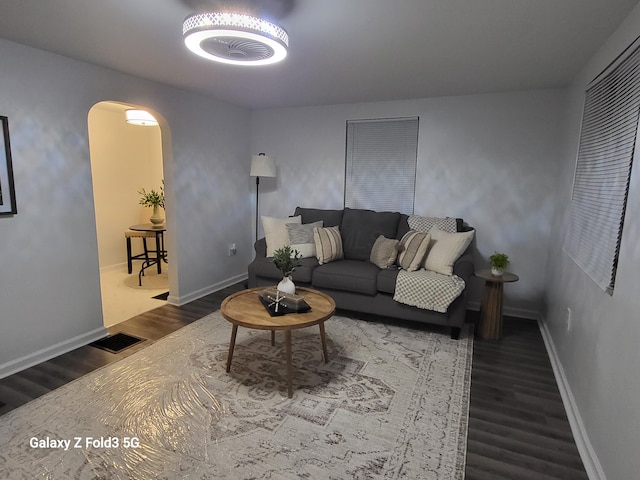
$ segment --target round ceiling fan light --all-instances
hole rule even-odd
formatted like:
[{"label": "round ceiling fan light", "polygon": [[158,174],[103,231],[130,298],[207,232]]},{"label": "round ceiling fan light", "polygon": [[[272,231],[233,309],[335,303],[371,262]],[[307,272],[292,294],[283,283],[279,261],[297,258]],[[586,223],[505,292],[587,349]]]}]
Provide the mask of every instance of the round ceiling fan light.
[{"label": "round ceiling fan light", "polygon": [[285,30],[275,24],[259,18],[243,14],[223,13],[210,13],[194,14],[186,18],[183,24],[183,35],[185,44],[190,51],[204,58],[218,62],[236,65],[264,65],[276,63],[284,59],[287,55],[288,41],[288,35]]}]

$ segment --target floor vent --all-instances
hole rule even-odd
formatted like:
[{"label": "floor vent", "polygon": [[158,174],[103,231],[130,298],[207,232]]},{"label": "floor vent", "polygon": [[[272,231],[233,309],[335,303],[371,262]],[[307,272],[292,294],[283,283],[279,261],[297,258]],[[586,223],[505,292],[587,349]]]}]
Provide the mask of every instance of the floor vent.
[{"label": "floor vent", "polygon": [[113,353],[118,353],[138,343],[143,341],[143,339],[122,333],[116,333],[94,342],[90,343],[91,346]]}]

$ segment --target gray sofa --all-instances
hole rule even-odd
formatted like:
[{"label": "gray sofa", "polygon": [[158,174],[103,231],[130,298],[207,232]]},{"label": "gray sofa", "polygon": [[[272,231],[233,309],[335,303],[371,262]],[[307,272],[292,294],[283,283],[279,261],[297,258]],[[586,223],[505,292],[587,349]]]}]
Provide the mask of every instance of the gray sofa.
[{"label": "gray sofa", "polygon": [[[337,308],[398,319],[441,325],[451,327],[451,337],[457,339],[465,321],[467,298],[467,289],[451,303],[445,313],[422,309],[396,302],[393,298],[398,268],[381,269],[369,261],[371,249],[379,234],[389,238],[401,239],[404,234],[409,231],[408,216],[395,212],[377,212],[357,209],[329,210],[303,208],[297,207],[294,216],[301,215],[303,224],[322,221],[324,227],[339,226],[344,250],[344,259],[320,265],[315,258],[303,258],[293,275],[293,280],[297,286],[308,286],[327,293],[335,300]],[[256,258],[248,267],[248,284],[250,288],[277,284],[283,276],[266,254],[267,248],[265,238],[260,238],[255,245]],[[470,247],[454,264],[453,273],[463,279],[467,285],[474,271]],[[456,219],[456,228],[458,232],[471,230],[461,219]]]}]

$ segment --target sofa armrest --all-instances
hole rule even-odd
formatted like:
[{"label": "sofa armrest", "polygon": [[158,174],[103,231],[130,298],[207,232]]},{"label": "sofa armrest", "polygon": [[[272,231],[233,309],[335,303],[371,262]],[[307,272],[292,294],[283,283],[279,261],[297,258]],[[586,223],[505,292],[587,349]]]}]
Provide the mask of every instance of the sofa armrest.
[{"label": "sofa armrest", "polygon": [[266,240],[264,237],[259,239],[254,243],[254,249],[256,253],[256,257],[266,257],[267,246],[266,245]]},{"label": "sofa armrest", "polygon": [[473,257],[471,253],[467,252],[460,257],[453,265],[453,274],[461,278],[467,283],[474,273],[474,268]]}]

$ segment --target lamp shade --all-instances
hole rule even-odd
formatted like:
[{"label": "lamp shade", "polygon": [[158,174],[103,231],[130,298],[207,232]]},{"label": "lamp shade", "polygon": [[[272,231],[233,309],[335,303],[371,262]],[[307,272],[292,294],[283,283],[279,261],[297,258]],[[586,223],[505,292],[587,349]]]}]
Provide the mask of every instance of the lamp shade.
[{"label": "lamp shade", "polygon": [[250,176],[255,177],[276,177],[276,168],[274,160],[271,157],[267,156],[263,153],[252,156]]}]

